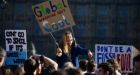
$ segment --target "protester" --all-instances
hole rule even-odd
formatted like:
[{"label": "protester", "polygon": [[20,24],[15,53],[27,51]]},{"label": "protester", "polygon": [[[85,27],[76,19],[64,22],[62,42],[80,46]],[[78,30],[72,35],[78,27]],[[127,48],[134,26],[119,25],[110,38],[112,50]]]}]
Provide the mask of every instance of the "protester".
[{"label": "protester", "polygon": [[6,51],[2,48],[0,46],[0,75],[6,75],[4,73],[4,69],[3,65],[5,60],[6,55]]},{"label": "protester", "polygon": [[74,66],[79,67],[79,63],[78,58],[79,55],[88,55],[89,58],[93,57],[92,56],[91,50],[90,52],[89,49],[83,48],[79,45],[77,44],[76,43],[73,36],[72,37],[72,33],[69,31],[68,31],[66,32],[65,33],[62,40],[59,45],[59,48],[56,49],[56,59],[59,66],[59,68],[63,68],[65,62],[70,61],[72,62]]},{"label": "protester", "polygon": [[72,62],[65,62],[64,65],[64,69],[67,68],[74,68],[74,64],[73,66]]},{"label": "protester", "polygon": [[63,72],[60,70],[56,70],[58,71],[54,71],[49,74],[51,75],[63,75]]},{"label": "protester", "polygon": [[87,64],[87,73],[84,74],[86,75],[95,75],[96,68],[96,64],[95,61],[91,60],[93,61],[89,61]]},{"label": "protester", "polygon": [[4,65],[3,64],[5,60],[6,55],[6,51],[4,49],[0,48],[0,67]]},{"label": "protester", "polygon": [[140,75],[140,54],[138,54],[138,55],[134,57],[133,62],[134,60],[134,70],[133,75]]},{"label": "protester", "polygon": [[85,60],[80,60],[79,64],[79,68],[82,72],[84,75],[87,71],[87,62],[89,61]]},{"label": "protester", "polygon": [[4,75],[14,75],[12,70],[9,68],[4,68]]},{"label": "protester", "polygon": [[68,69],[64,69],[63,75],[83,75],[81,71],[82,70],[80,70],[76,68],[66,68]]},{"label": "protester", "polygon": [[37,70],[36,70],[39,66],[39,62],[37,60],[33,59],[29,58],[31,59],[27,59],[24,64],[24,66],[25,74],[23,75],[36,75],[37,73],[36,74]]},{"label": "protester", "polygon": [[102,63],[98,65],[98,73],[97,71],[96,75],[115,75],[113,74],[113,70],[114,70],[112,65],[107,63]]},{"label": "protester", "polygon": [[109,59],[108,61],[107,59],[107,63],[111,64],[113,66],[114,70],[114,74],[117,75],[122,75],[120,71],[121,71],[120,65],[118,64],[117,60],[113,59]]},{"label": "protester", "polygon": [[[32,56],[28,59],[25,61],[24,65],[25,75],[39,75],[37,74],[42,75],[47,75],[49,74],[47,73],[51,74],[49,73],[55,70],[57,70],[58,64],[53,60],[45,56],[39,55],[34,55]],[[46,72],[47,74],[45,74]]]},{"label": "protester", "polygon": [[24,65],[18,65],[18,67],[16,67],[16,68],[13,75],[24,75],[25,71],[24,70]]}]

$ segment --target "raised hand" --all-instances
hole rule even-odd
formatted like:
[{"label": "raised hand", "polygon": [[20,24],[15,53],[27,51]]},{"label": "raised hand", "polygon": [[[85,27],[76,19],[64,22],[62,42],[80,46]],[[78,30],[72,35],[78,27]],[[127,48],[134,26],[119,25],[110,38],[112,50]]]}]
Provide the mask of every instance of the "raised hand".
[{"label": "raised hand", "polygon": [[56,55],[58,56],[62,56],[62,52],[61,48],[57,48],[56,51]]},{"label": "raised hand", "polygon": [[89,51],[88,54],[88,58],[89,60],[92,59],[93,55],[91,51]]}]

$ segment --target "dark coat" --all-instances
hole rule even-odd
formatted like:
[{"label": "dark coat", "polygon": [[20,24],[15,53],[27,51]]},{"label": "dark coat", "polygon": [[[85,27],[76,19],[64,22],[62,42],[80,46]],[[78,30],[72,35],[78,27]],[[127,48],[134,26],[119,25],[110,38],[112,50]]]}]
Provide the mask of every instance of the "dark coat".
[{"label": "dark coat", "polygon": [[[64,63],[70,61],[73,63],[74,66],[79,67],[79,60],[78,60],[78,57],[79,55],[87,55],[88,52],[88,49],[87,48],[82,48],[80,45],[75,45],[75,44],[72,44],[72,46],[71,46],[71,53],[70,54],[66,54],[63,52],[63,50],[62,50],[62,56],[61,57],[56,56],[56,59],[59,66],[59,68],[63,68],[64,67]],[[62,48],[61,49],[62,49]]]}]

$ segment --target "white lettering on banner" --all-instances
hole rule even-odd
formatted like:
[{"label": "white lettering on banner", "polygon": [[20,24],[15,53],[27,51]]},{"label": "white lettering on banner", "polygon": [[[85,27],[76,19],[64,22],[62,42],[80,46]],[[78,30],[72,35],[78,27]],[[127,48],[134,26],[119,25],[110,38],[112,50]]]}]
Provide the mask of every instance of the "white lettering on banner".
[{"label": "white lettering on banner", "polygon": [[49,22],[48,21],[44,21],[42,24],[42,25],[48,33],[49,32],[50,32],[58,30],[63,28],[68,25],[70,25],[70,24],[67,19],[66,19],[64,15],[62,15],[63,19],[58,21],[59,22],[55,23],[54,22],[50,25],[48,24]]}]

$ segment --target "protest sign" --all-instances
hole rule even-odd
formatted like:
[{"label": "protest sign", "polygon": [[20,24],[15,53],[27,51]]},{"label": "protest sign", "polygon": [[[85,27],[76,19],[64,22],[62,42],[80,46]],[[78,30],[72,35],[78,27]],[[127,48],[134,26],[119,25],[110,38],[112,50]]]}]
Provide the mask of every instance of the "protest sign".
[{"label": "protest sign", "polygon": [[100,44],[96,44],[95,47],[95,59],[98,65],[99,64],[103,62],[105,62],[109,59],[116,59],[118,62],[120,66],[123,73],[127,73],[132,72],[133,64],[133,60],[132,62],[133,57],[132,52],[133,54],[132,49],[133,51],[133,46],[129,45],[110,45]]},{"label": "protest sign", "polygon": [[60,30],[66,28],[70,27],[74,25],[75,25],[74,21],[69,8],[67,0],[47,0],[47,1],[33,6],[32,8],[37,21],[38,22],[40,27],[41,27],[41,29],[45,34],[48,33]]},{"label": "protest sign", "polygon": [[26,30],[5,30],[5,35],[6,49],[7,52],[6,63],[4,64],[9,65],[15,65],[22,64],[25,60],[27,57],[27,47],[26,34]]},{"label": "protest sign", "polygon": [[23,52],[17,51],[7,51],[7,55],[5,64],[8,65],[17,65],[25,63],[24,62],[27,58],[27,51],[21,51]]}]

